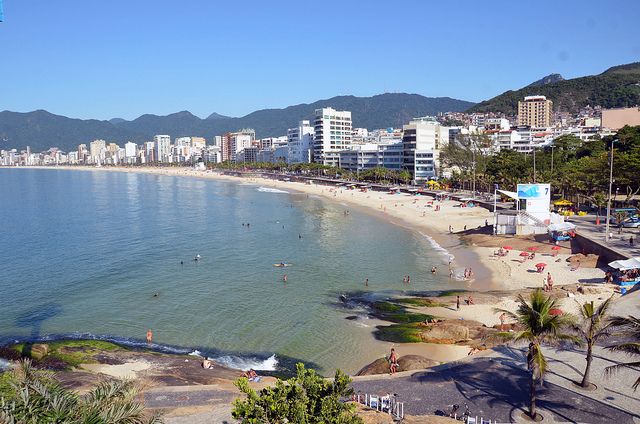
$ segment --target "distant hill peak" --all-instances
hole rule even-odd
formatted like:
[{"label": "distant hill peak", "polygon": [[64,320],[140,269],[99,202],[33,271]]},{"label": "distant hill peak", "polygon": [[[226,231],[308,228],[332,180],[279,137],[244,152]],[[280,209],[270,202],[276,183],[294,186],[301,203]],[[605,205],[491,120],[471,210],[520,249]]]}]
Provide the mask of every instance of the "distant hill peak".
[{"label": "distant hill peak", "polygon": [[554,83],[565,80],[560,74],[556,73],[554,73],[546,76],[528,85],[530,86],[527,87],[541,86]]},{"label": "distant hill peak", "polygon": [[125,119],[121,118],[113,118],[107,121],[111,123],[115,125],[116,125],[120,123],[127,122]]},{"label": "distant hill peak", "polygon": [[636,62],[627,64],[615,66],[610,68],[605,71],[602,75],[608,74],[623,73],[627,73],[640,74],[640,62]]},{"label": "distant hill peak", "polygon": [[628,107],[640,104],[640,62],[636,62],[612,67],[600,74],[553,81],[544,81],[554,75],[547,76],[541,80],[520,89],[507,91],[491,99],[481,102],[469,109],[469,112],[496,112],[511,115],[517,113],[518,102],[528,95],[543,95],[553,101],[554,111],[575,113],[585,106],[609,108]]},{"label": "distant hill peak", "polygon": [[210,120],[215,120],[224,119],[228,119],[231,117],[223,115],[213,112],[205,119]]}]

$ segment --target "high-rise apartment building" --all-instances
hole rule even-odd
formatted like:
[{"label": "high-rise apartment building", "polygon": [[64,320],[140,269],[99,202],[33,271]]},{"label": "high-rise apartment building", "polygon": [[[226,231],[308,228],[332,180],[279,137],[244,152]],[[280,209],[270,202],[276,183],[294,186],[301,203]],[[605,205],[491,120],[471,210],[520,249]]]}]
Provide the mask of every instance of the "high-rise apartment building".
[{"label": "high-rise apartment building", "polygon": [[551,126],[552,114],[552,108],[553,102],[544,96],[526,96],[523,101],[518,101],[518,125],[536,128],[548,127]]},{"label": "high-rise apartment building", "polygon": [[352,138],[352,123],[350,111],[337,111],[332,108],[323,108],[315,110],[314,131],[314,162],[336,167],[339,166],[339,152],[346,149],[351,144]]},{"label": "high-rise apartment building", "polygon": [[235,161],[237,158],[237,154],[243,150],[244,148],[251,147],[255,139],[255,130],[251,129],[243,129],[237,132],[229,132],[222,135],[220,139],[221,145],[222,161],[228,161],[230,160]]},{"label": "high-rise apartment building", "polygon": [[311,126],[309,120],[303,120],[299,122],[297,127],[288,129],[287,134],[287,138],[289,151],[288,155],[289,163],[310,163],[313,158],[314,127]]},{"label": "high-rise apartment building", "polygon": [[403,168],[409,171],[416,182],[425,181],[439,176],[437,165],[439,157],[439,152],[440,148],[449,142],[449,128],[441,126],[434,117],[424,117],[415,119],[403,126]]},{"label": "high-rise apartment building", "polygon": [[92,163],[103,163],[105,158],[106,148],[106,140],[95,140],[90,143],[90,157]]},{"label": "high-rise apartment building", "polygon": [[125,142],[125,156],[127,159],[136,158],[137,154],[137,146],[135,143],[131,142],[127,142],[126,144]]},{"label": "high-rise apartment building", "polygon": [[154,135],[154,148],[156,156],[156,161],[161,162],[171,162],[171,140],[169,135]]}]

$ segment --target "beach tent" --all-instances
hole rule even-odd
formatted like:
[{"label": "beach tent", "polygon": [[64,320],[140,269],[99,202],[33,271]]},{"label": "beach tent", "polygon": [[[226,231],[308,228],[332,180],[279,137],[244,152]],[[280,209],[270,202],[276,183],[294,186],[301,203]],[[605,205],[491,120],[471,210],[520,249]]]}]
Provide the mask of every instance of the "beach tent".
[{"label": "beach tent", "polygon": [[552,232],[557,231],[557,232],[570,231],[575,229],[576,227],[574,224],[566,222],[561,222],[563,223],[552,224],[548,226],[548,230]]},{"label": "beach tent", "polygon": [[511,191],[503,190],[499,190],[497,191],[513,199],[517,200],[519,199],[518,194],[519,193]]},{"label": "beach tent", "polygon": [[621,270],[640,269],[640,258],[636,257],[637,258],[630,258],[632,259],[614,261],[608,264],[611,267],[616,269]]}]

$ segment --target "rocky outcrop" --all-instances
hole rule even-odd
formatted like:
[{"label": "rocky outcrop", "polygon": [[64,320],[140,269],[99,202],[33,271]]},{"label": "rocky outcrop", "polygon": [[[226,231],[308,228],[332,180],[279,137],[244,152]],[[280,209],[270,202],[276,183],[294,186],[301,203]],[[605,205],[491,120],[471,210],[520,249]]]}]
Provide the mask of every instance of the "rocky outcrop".
[{"label": "rocky outcrop", "polygon": [[[399,368],[398,371],[404,371],[419,370],[435,366],[440,363],[418,355],[404,355],[398,359]],[[382,374],[389,373],[390,369],[389,363],[386,358],[379,358],[361,369],[356,375],[358,376]]]}]

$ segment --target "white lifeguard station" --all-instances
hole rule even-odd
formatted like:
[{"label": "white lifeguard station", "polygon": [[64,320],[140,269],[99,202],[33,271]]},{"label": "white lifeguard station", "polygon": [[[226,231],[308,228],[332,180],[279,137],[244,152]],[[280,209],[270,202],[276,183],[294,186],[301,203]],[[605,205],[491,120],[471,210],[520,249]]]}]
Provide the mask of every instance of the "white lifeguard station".
[{"label": "white lifeguard station", "polygon": [[514,200],[516,208],[511,210],[496,210],[495,215],[495,230],[496,234],[505,235],[518,235],[547,234],[549,225],[565,222],[562,216],[552,213],[550,207],[551,191],[550,184],[517,184],[517,192],[502,190],[497,190],[501,193]]}]

